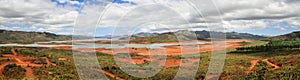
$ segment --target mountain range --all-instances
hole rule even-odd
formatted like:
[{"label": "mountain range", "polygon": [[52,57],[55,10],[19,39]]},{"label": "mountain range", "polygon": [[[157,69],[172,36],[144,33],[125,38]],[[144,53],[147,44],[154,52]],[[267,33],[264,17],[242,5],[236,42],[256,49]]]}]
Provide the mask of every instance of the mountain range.
[{"label": "mountain range", "polygon": [[[300,31],[297,31],[277,36],[269,37],[257,35],[255,35],[248,33],[229,32],[225,32],[207,31],[205,30],[199,31],[198,31],[178,30],[180,31],[161,33],[149,33],[143,32],[132,35],[131,38],[134,41],[141,41],[138,39],[143,38],[145,38],[149,40],[151,41],[149,42],[164,42],[177,41],[178,39],[183,40],[196,40],[194,39],[201,40],[208,40],[213,39],[215,38],[211,38],[211,35],[217,36],[215,39],[217,39],[219,35],[221,37],[226,35],[226,39],[243,39],[262,40],[300,40]],[[16,31],[4,30],[0,30],[0,43],[32,43],[36,42],[53,41],[70,40],[72,39],[72,35],[58,35],[53,33],[43,32],[32,32]],[[113,38],[110,36],[105,36],[105,37],[109,38]],[[124,36],[123,35],[123,39],[129,38]]]},{"label": "mountain range", "polygon": [[192,31],[184,30],[180,30],[175,32],[157,33],[140,33],[130,36],[134,39],[137,39],[139,37],[144,37],[150,39],[150,38],[165,39],[173,41],[175,41],[171,39],[189,40],[196,40],[194,39],[201,40],[205,40],[214,39],[210,37],[213,35],[215,38],[216,39],[220,38],[224,39],[226,35],[226,39],[250,39],[257,40],[266,38],[268,37],[257,35],[255,35],[247,33],[228,32],[224,32],[208,31],[205,30],[201,31]]},{"label": "mountain range", "polygon": [[70,40],[72,39],[72,36],[60,35],[55,34],[46,32],[32,32],[16,31],[4,30],[0,30],[0,43],[21,43],[25,44],[37,42],[52,41]]}]

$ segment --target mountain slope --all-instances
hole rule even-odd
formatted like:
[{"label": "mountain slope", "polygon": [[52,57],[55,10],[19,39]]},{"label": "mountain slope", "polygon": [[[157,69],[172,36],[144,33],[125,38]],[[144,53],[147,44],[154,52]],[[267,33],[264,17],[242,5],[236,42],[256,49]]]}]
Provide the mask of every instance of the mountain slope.
[{"label": "mountain slope", "polygon": [[200,31],[196,31],[180,30],[181,31],[171,32],[163,33],[157,34],[159,33],[150,34],[152,33],[142,33],[142,34],[146,34],[149,36],[139,36],[140,34],[132,35],[131,38],[132,38],[131,40],[135,42],[140,42],[142,39],[142,41],[149,40],[147,41],[151,43],[158,42],[172,42],[180,40],[207,40],[212,39],[211,36],[212,33],[215,37],[216,35],[215,39],[221,39],[217,37],[224,37],[226,33],[226,39],[262,39],[267,37],[256,35],[255,35],[247,33],[228,32],[224,33],[226,32],[204,31],[206,30]]},{"label": "mountain slope", "polygon": [[54,34],[45,32],[30,32],[16,31],[0,30],[0,43],[31,43],[45,41],[52,41],[67,40],[71,40],[72,38],[71,36],[67,36],[59,35]]},{"label": "mountain slope", "polygon": [[247,33],[243,33],[231,32],[225,32],[227,33],[222,32],[208,31],[202,30],[204,31],[195,31],[195,34],[197,34],[197,38],[200,39],[204,39],[211,38],[211,36],[209,35],[214,34],[214,36],[224,36],[226,33],[226,39],[255,39],[253,40],[265,38],[264,36],[255,35]]},{"label": "mountain slope", "polygon": [[300,31],[296,31],[291,33],[290,33],[278,36],[273,36],[275,37],[266,38],[269,40],[300,40]]}]

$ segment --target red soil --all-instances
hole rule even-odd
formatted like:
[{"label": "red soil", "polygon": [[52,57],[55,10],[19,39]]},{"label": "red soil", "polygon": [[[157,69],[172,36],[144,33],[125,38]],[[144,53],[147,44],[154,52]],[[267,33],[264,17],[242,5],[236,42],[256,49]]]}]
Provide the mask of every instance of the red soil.
[{"label": "red soil", "polygon": [[128,58],[115,58],[116,60],[122,62],[132,64],[143,64],[146,62],[144,61],[149,61],[150,63],[151,60],[146,58],[136,59],[132,59],[132,63],[131,60],[130,62]]},{"label": "red soil", "polygon": [[246,72],[247,72],[247,73],[252,71],[254,69],[255,65],[257,65],[259,61],[260,60],[252,60],[251,63],[251,65]]},{"label": "red soil", "polygon": [[0,67],[0,77],[4,77],[3,71],[5,66],[9,64],[12,64],[10,63],[3,63],[5,64],[1,64]]},{"label": "red soil", "polygon": [[281,67],[277,65],[270,62],[269,59],[265,59],[261,61],[268,63],[267,64],[270,66],[272,66],[275,67],[271,70],[275,70],[280,68]]},{"label": "red soil", "polygon": [[[214,50],[214,51],[228,49],[232,49],[244,46],[238,43],[239,42],[252,42],[249,40],[227,40],[226,42],[226,47],[224,46],[225,44],[223,44],[224,42],[225,41],[213,41],[213,42],[216,46],[211,45],[213,44],[203,44],[199,45],[199,49],[197,51],[194,46],[167,46],[162,49],[152,48],[154,49],[140,48],[129,48],[111,49],[105,49],[101,48],[93,49],[75,49],[83,52],[101,52],[107,54],[125,53],[136,53],[142,55],[149,55],[149,50],[152,55],[165,55],[161,53],[165,53],[168,55],[174,55],[189,54],[193,54],[201,52],[209,52]],[[52,47],[55,49],[61,49],[68,50],[72,50],[72,47],[68,46],[64,46],[66,47]],[[175,44],[179,45],[179,42],[169,42],[165,44]],[[184,51],[181,50],[183,49]],[[221,46],[218,46],[219,45]],[[189,49],[191,50],[188,50]]]},{"label": "red soil", "polygon": [[184,62],[180,62],[183,60],[179,59],[168,59],[164,60],[166,61],[157,59],[143,58],[132,58],[132,62],[128,59],[130,58],[115,58],[116,60],[124,63],[133,64],[143,64],[146,62],[144,61],[151,62],[158,62],[160,66],[164,66],[166,68],[176,67],[181,66],[190,67],[196,64],[193,63],[197,62],[195,61],[199,59],[182,59],[186,61]]},{"label": "red soil", "polygon": [[205,78],[208,80],[213,79],[211,78],[219,77],[219,75],[215,74],[209,74],[211,75],[207,75]]},{"label": "red soil", "polygon": [[171,59],[167,59],[165,63],[166,64],[161,64],[159,65],[164,65],[165,68],[175,67],[180,66],[181,62],[181,60]]},{"label": "red soil", "polygon": [[50,65],[56,66],[56,64],[50,62],[50,61],[47,57],[43,57],[41,58],[45,58],[47,64],[45,65],[48,66],[52,66]]},{"label": "red soil", "polygon": [[27,70],[26,71],[25,76],[28,78],[35,78],[35,74],[34,76],[32,68],[28,67],[27,67],[23,69]]},{"label": "red soil", "polygon": [[58,47],[53,47],[53,49],[57,49],[68,50],[72,50],[72,47],[70,46],[56,46]]},{"label": "red soil", "polygon": [[101,72],[108,76],[112,78],[115,78],[117,80],[126,80],[124,79],[123,79],[119,77],[118,77],[111,73],[106,71],[94,68],[90,69],[93,70]]},{"label": "red soil", "polygon": [[[224,45],[224,41],[213,41],[212,44],[213,42],[216,46],[212,47],[214,46],[211,44],[201,44],[198,49],[193,46],[167,46],[161,49],[155,48],[151,49],[143,48],[129,48],[111,49],[105,49],[101,48],[93,49],[77,49],[78,51],[85,52],[101,52],[107,54],[127,53],[136,53],[140,55],[144,55],[146,56],[151,54],[152,55],[174,55],[189,54],[193,54],[201,52],[209,52],[215,50],[213,51],[228,49],[232,49],[244,46],[238,43],[241,42],[252,42],[249,40],[227,40]],[[154,60],[150,60],[149,58],[145,58],[133,59],[132,57],[133,62],[131,62],[127,59],[123,58],[120,58],[119,61],[132,64],[142,64],[146,61],[156,61]],[[175,67],[180,66],[181,60],[169,59],[170,60],[166,60],[165,64],[160,64],[163,65],[167,68],[171,67]],[[56,49],[61,49],[72,50],[72,48],[70,47],[53,47]],[[169,42],[164,44],[173,44],[178,45],[181,43],[177,42]],[[188,60],[192,62],[193,64],[193,60]],[[104,43],[102,42],[96,42],[99,43]],[[138,44],[136,43],[130,43],[133,44]],[[224,46],[226,43],[226,47]],[[192,65],[191,63],[190,65]],[[221,46],[218,46],[219,45]],[[164,53],[166,54],[163,54]]]},{"label": "red soil", "polygon": [[59,61],[67,61],[69,59],[65,58],[58,58]]},{"label": "red soil", "polygon": [[[4,75],[2,73],[5,66],[9,64],[16,64],[20,66],[26,70],[25,75],[27,78],[35,78],[34,74],[33,73],[32,67],[40,67],[44,65],[42,64],[36,64],[28,62],[24,62],[22,59],[26,57],[18,56],[17,55],[17,54],[14,49],[11,49],[12,54],[6,54],[1,56],[6,57],[8,57],[8,59],[12,59],[16,61],[14,63],[13,61],[7,62],[3,63],[5,64],[0,64],[0,77],[4,77]],[[50,62],[48,58],[46,57],[42,57],[45,58],[47,63],[46,66],[50,66],[51,65],[55,66],[56,64]]]},{"label": "red soil", "polygon": [[[269,61],[269,59],[263,59],[262,61],[266,63],[270,66],[271,66],[275,67],[271,70],[275,70],[280,68],[281,67],[277,65],[272,63],[272,62]],[[259,60],[252,60],[251,63],[251,65],[246,72],[247,73],[253,71],[253,70],[256,64],[257,65],[259,62]]]}]

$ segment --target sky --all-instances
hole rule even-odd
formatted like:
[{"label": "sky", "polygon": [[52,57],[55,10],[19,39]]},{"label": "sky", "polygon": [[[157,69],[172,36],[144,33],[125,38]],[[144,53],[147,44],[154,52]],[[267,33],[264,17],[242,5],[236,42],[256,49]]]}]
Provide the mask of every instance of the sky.
[{"label": "sky", "polygon": [[272,36],[284,34],[300,30],[300,0],[0,0],[0,29],[25,31],[48,32],[65,35],[94,35],[98,36],[132,34],[142,32],[159,32],[157,33],[180,30],[203,30],[237,32],[250,33],[258,35]]}]

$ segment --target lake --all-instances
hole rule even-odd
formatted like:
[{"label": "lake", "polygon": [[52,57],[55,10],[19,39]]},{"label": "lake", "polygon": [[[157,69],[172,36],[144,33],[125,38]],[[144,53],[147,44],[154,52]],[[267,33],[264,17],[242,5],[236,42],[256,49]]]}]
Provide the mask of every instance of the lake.
[{"label": "lake", "polygon": [[[71,45],[63,44],[63,43],[71,42],[73,41],[55,41],[43,42],[39,42],[32,44],[0,44],[0,46],[11,46],[28,47],[54,47],[69,46],[73,46],[73,48],[104,48],[108,49],[117,48],[159,48],[167,46],[179,46],[179,44],[160,43],[150,44],[100,44],[88,43],[86,42],[98,41],[105,40],[109,40],[107,39],[88,39],[84,40],[77,40],[73,42],[78,42],[80,43],[75,45]],[[209,42],[199,42],[198,40],[198,42],[187,44],[180,44],[183,45],[194,45],[205,44]],[[62,43],[62,44],[39,44],[41,43]],[[87,43],[84,43],[85,42]]]}]

